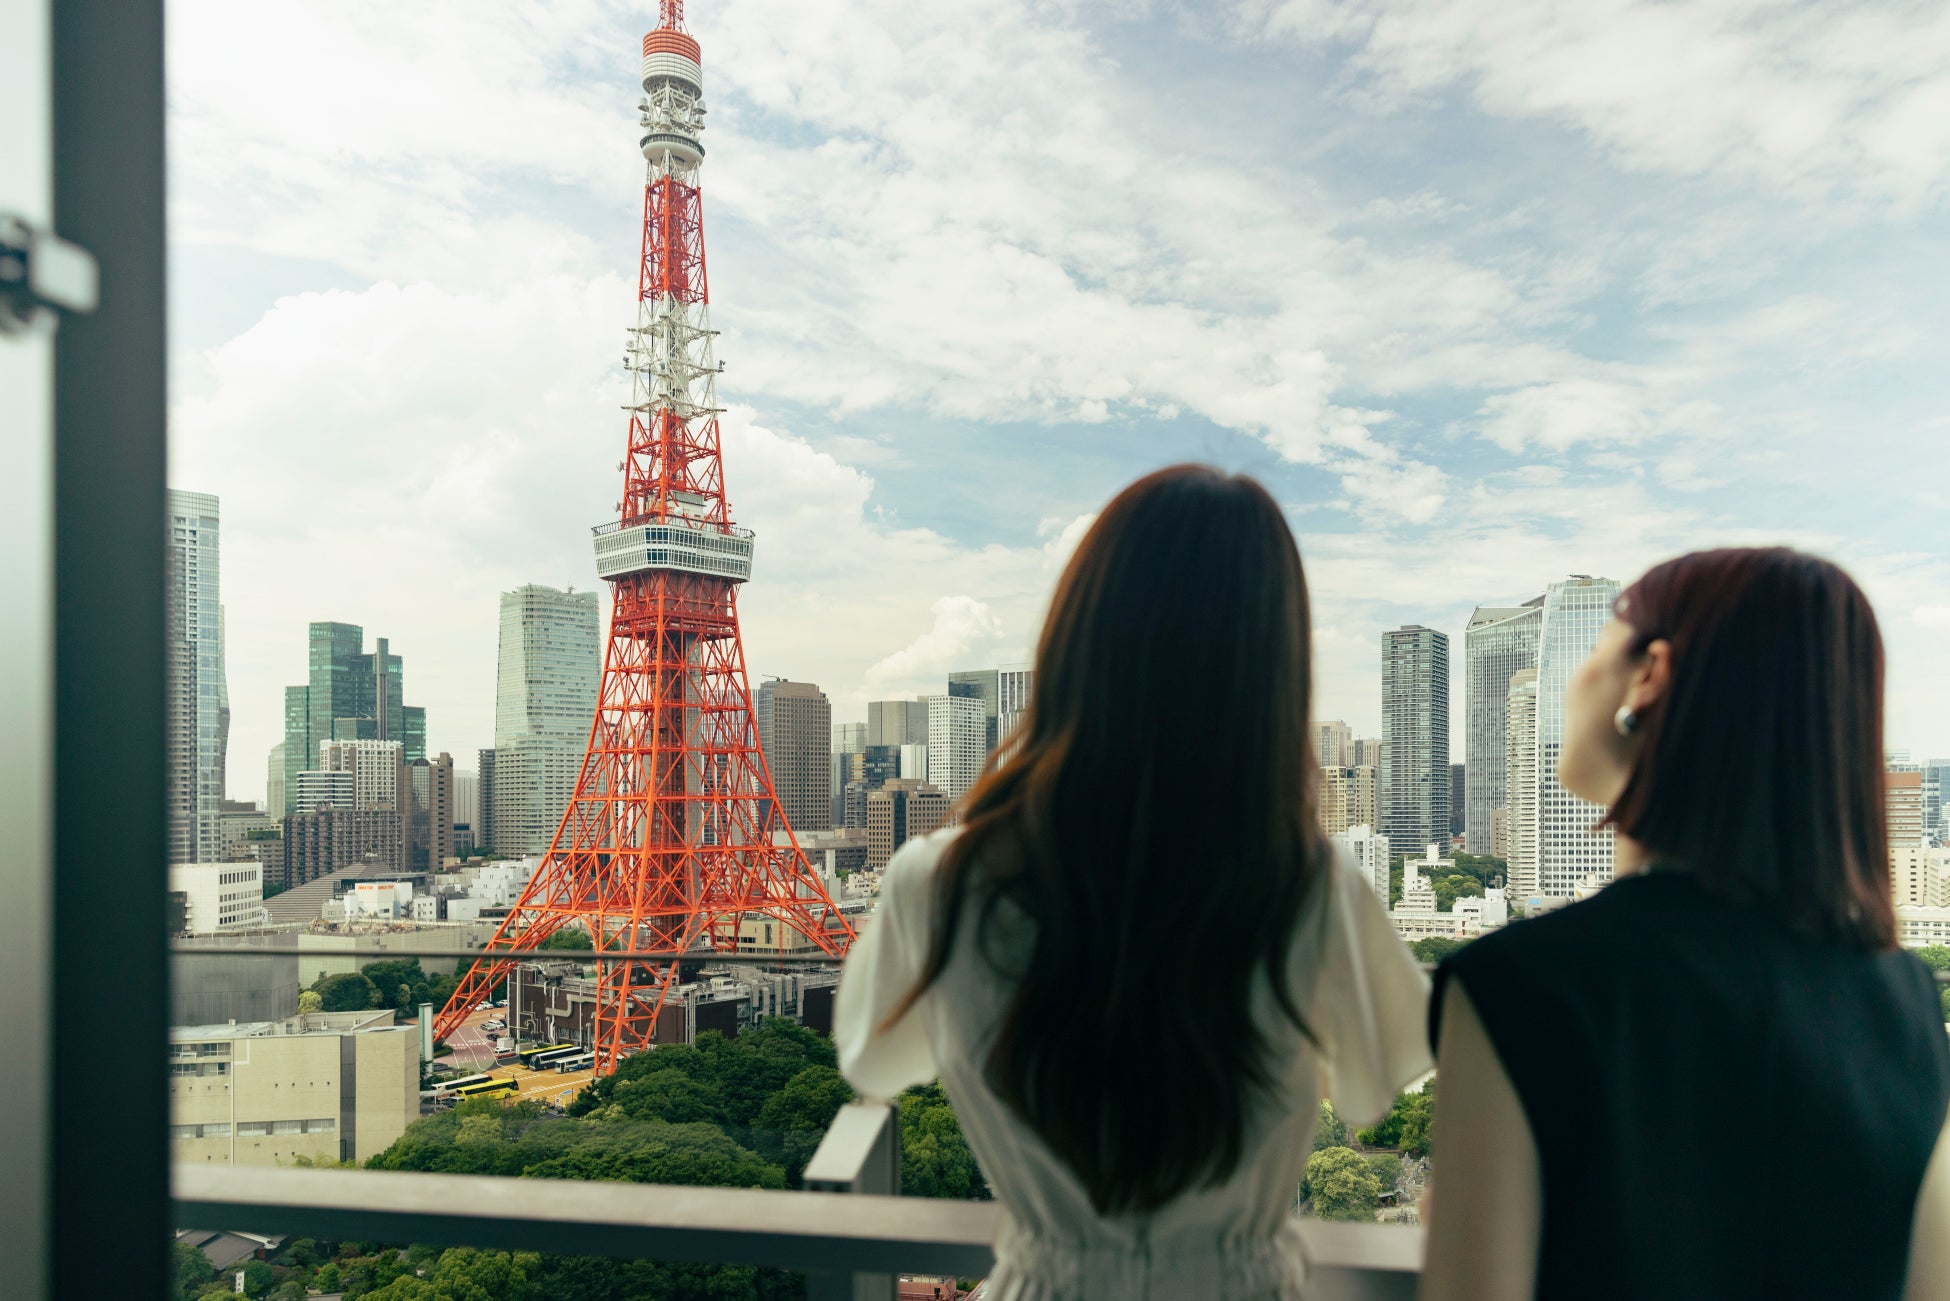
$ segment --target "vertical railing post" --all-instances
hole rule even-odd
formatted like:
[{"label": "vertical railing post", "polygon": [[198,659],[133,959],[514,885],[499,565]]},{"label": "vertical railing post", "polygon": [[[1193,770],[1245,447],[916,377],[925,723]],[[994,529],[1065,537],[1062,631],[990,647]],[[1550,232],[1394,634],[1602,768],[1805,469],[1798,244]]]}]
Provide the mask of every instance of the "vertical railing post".
[{"label": "vertical railing post", "polygon": [[[805,1170],[804,1181],[807,1191],[899,1195],[901,1163],[897,1104],[891,1101],[860,1101],[842,1106]],[[894,1274],[851,1274],[834,1271],[807,1271],[807,1301],[895,1301],[898,1280]]]}]

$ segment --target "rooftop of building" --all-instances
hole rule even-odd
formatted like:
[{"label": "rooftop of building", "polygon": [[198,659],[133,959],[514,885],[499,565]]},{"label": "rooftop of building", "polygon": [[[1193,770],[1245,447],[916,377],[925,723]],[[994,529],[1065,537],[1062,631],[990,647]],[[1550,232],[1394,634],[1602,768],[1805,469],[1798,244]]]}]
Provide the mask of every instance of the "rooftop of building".
[{"label": "rooftop of building", "polygon": [[257,1038],[316,1035],[339,1035],[397,1028],[410,1031],[410,1025],[395,1026],[393,1012],[390,1008],[365,1011],[302,1013],[281,1020],[170,1027],[171,1042],[200,1042]]}]

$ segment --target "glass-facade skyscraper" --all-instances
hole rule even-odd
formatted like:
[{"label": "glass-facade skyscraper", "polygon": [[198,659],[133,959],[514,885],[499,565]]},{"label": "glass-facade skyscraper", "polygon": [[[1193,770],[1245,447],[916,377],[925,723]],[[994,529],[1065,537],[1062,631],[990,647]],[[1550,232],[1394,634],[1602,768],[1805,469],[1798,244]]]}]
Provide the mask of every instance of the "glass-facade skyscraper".
[{"label": "glass-facade skyscraper", "polygon": [[1418,854],[1428,844],[1448,845],[1451,795],[1449,736],[1449,640],[1446,634],[1418,625],[1409,625],[1382,634],[1382,692],[1383,744],[1380,783],[1382,829],[1398,853]]},{"label": "glass-facade skyscraper", "polygon": [[1557,775],[1565,728],[1564,696],[1570,676],[1590,652],[1611,614],[1611,607],[1622,588],[1615,580],[1578,575],[1549,585],[1545,594],[1538,654],[1536,797],[1538,890],[1546,897],[1572,897],[1587,875],[1596,873],[1601,880],[1611,879],[1613,841],[1611,832],[1590,830],[1605,812],[1600,806],[1580,800],[1560,785]]},{"label": "glass-facade skyscraper", "polygon": [[1508,699],[1514,674],[1536,666],[1543,601],[1542,596],[1516,607],[1477,607],[1465,628],[1465,770],[1464,822],[1465,852],[1477,855],[1490,855],[1495,811],[1507,808],[1506,743]]},{"label": "glass-facade skyscraper", "polygon": [[401,742],[406,763],[425,758],[426,732],[424,709],[403,704],[403,660],[390,652],[387,639],[377,639],[375,651],[366,654],[361,626],[328,621],[309,624],[307,684],[285,688],[284,791],[288,802],[296,788],[297,773],[318,768],[320,744],[328,741],[388,740]]},{"label": "glass-facade skyscraper", "polygon": [[596,591],[578,592],[531,584],[501,594],[492,769],[481,772],[483,813],[492,823],[475,829],[477,842],[505,854],[545,853],[572,797],[588,743],[600,684],[599,603]]},{"label": "glass-facade skyscraper", "polygon": [[166,586],[167,708],[167,844],[170,863],[215,862],[221,859],[220,807],[224,792],[225,692],[220,592],[219,501],[215,495],[172,490],[167,493],[168,538]]}]

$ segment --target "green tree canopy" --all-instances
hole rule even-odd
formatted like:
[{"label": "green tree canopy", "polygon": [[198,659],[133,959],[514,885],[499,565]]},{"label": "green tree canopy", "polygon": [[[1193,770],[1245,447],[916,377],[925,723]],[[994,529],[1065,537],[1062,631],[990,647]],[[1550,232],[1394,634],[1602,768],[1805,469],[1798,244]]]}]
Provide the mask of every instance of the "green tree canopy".
[{"label": "green tree canopy", "polygon": [[755,1148],[785,1167],[789,1182],[797,1186],[810,1159],[840,1108],[852,1099],[854,1093],[834,1067],[815,1064],[800,1071],[763,1104],[756,1119]]},{"label": "green tree canopy", "polygon": [[357,973],[342,973],[322,977],[312,988],[320,996],[322,1012],[360,1011],[384,1005],[377,987],[365,975]]},{"label": "green tree canopy", "polygon": [[1306,1177],[1315,1216],[1323,1219],[1372,1222],[1383,1187],[1366,1160],[1350,1148],[1330,1147],[1313,1153],[1307,1161]]},{"label": "green tree canopy", "polygon": [[1467,941],[1455,939],[1450,937],[1433,936],[1411,942],[1408,947],[1420,962],[1438,963],[1452,953],[1462,948]]},{"label": "green tree canopy", "polygon": [[1364,1145],[1395,1148],[1406,1155],[1419,1157],[1428,1155],[1435,1094],[1435,1078],[1431,1077],[1421,1090],[1399,1094],[1387,1115],[1373,1127],[1359,1131],[1358,1138]]},{"label": "green tree canopy", "polygon": [[1317,1152],[1329,1147],[1341,1147],[1347,1145],[1348,1127],[1339,1117],[1330,1100],[1323,1099],[1320,1106],[1318,1119],[1312,1142],[1312,1151]]},{"label": "green tree canopy", "polygon": [[1939,945],[1931,945],[1914,950],[1915,955],[1934,971],[1950,970],[1950,947]]},{"label": "green tree canopy", "polygon": [[537,947],[547,950],[592,951],[594,947],[589,933],[581,927],[565,927],[554,932]]},{"label": "green tree canopy", "polygon": [[901,1146],[903,1192],[914,1196],[988,1200],[992,1195],[939,1081],[904,1091],[898,1099]]},{"label": "green tree canopy", "polygon": [[200,1249],[186,1242],[178,1241],[172,1244],[172,1301],[186,1301],[197,1296],[214,1277],[214,1270],[207,1258]]},{"label": "green tree canopy", "polygon": [[1483,897],[1484,885],[1472,876],[1462,873],[1451,873],[1443,876],[1433,881],[1432,886],[1438,911],[1446,912],[1452,909],[1456,900],[1461,897]]}]

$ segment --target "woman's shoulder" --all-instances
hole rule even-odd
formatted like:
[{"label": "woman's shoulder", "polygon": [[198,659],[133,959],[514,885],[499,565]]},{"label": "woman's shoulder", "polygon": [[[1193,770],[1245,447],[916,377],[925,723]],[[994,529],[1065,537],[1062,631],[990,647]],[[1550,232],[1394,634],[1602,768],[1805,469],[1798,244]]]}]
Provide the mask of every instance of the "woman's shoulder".
[{"label": "woman's shoulder", "polygon": [[935,872],[945,851],[960,833],[960,827],[945,828],[908,840],[891,857],[882,871],[879,884],[879,897],[883,906],[891,903],[901,910],[925,910]]}]

